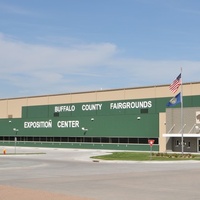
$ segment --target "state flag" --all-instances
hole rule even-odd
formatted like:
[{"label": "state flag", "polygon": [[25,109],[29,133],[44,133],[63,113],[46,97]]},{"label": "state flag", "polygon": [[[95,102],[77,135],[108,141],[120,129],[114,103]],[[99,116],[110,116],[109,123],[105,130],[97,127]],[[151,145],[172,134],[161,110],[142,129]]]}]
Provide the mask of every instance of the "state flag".
[{"label": "state flag", "polygon": [[166,105],[168,107],[174,106],[180,103],[181,103],[181,93],[179,93],[169,101]]}]

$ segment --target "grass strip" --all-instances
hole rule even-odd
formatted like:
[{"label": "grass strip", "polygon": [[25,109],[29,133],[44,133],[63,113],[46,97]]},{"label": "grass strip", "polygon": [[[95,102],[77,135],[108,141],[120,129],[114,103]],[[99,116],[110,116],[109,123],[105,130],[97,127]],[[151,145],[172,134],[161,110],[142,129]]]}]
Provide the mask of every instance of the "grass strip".
[{"label": "grass strip", "polygon": [[200,160],[200,155],[186,154],[180,154],[172,153],[174,154],[168,153],[153,153],[151,154],[147,152],[114,152],[112,153],[107,155],[95,156],[91,157],[92,159],[111,160],[131,161],[150,161],[148,160],[157,161],[171,161],[188,160]]}]

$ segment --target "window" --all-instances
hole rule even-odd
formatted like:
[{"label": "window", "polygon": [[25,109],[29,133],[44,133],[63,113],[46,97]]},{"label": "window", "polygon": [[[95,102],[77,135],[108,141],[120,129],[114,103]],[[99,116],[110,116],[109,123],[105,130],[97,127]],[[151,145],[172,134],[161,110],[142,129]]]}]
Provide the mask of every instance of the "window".
[{"label": "window", "polygon": [[190,148],[191,146],[191,142],[189,141],[188,140],[187,148]]},{"label": "window", "polygon": [[133,143],[137,144],[138,142],[138,138],[129,138],[129,143]]},{"label": "window", "polygon": [[47,137],[47,142],[53,142],[53,140],[54,142],[53,137]]},{"label": "window", "polygon": [[61,137],[61,142],[68,142],[69,140],[69,138],[67,137]]},{"label": "window", "polygon": [[110,143],[119,143],[119,138],[110,138]]},{"label": "window", "polygon": [[86,137],[85,140],[85,142],[91,143],[92,142],[92,138],[90,137]]},{"label": "window", "polygon": [[69,137],[68,140],[68,142],[75,142],[75,137]]},{"label": "window", "polygon": [[41,136],[40,141],[45,142],[46,142],[46,137],[42,137]]},{"label": "window", "polygon": [[54,117],[59,117],[59,113],[57,112],[55,112],[54,115]]},{"label": "window", "polygon": [[128,143],[128,138],[119,138],[119,143]]},{"label": "window", "polygon": [[142,144],[148,144],[148,138],[139,138],[139,143]]},{"label": "window", "polygon": [[179,146],[180,142],[179,144],[179,140],[175,140],[175,145],[176,147]]},{"label": "window", "polygon": [[100,143],[101,141],[100,137],[96,138],[93,138],[93,143]]},{"label": "window", "polygon": [[32,137],[27,137],[27,141],[33,141],[34,138]]},{"label": "window", "polygon": [[83,140],[84,142],[83,137],[77,137],[76,140],[78,142],[83,142]]},{"label": "window", "polygon": [[101,139],[101,143],[109,143],[109,138],[104,137],[102,138]]},{"label": "window", "polygon": [[60,142],[61,140],[61,138],[59,137],[54,137],[54,142]]},{"label": "window", "polygon": [[141,109],[140,112],[142,114],[148,113],[148,109]]},{"label": "window", "polygon": [[[82,143],[100,143],[117,144],[121,143],[122,144],[148,144],[148,139],[152,139],[154,140],[154,144],[158,144],[158,138],[138,138],[116,137],[37,137],[31,137],[17,136],[17,141],[32,142],[36,142],[34,143],[41,142],[63,142]],[[15,136],[1,136],[0,139],[0,141],[13,141],[15,140]],[[175,146],[180,145],[179,140],[175,140]],[[190,142],[187,142],[187,147],[190,148],[191,144]]]}]

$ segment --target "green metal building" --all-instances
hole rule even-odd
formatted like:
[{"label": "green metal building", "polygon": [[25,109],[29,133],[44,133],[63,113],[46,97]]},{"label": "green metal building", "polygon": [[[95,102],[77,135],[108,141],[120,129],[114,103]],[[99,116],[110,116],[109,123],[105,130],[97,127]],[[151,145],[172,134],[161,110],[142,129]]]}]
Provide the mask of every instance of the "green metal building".
[{"label": "green metal building", "polygon": [[[12,145],[31,147],[69,148],[106,149],[120,150],[149,151],[150,147],[148,141],[154,139],[153,150],[162,152],[169,151],[180,151],[180,137],[184,135],[179,134],[180,123],[179,116],[180,105],[170,108],[166,108],[166,104],[172,96],[167,85],[162,85],[158,86],[154,86],[135,88],[127,88],[112,90],[105,90],[76,93],[48,95],[41,96],[1,99],[0,104],[1,111],[0,118],[0,146],[14,146]],[[200,112],[200,91],[199,89],[200,83],[189,83],[183,85],[184,97],[184,109],[190,109],[186,111],[192,116],[194,115],[194,119],[185,117],[188,122],[189,126],[185,125],[184,140],[184,150],[190,152],[194,152],[198,151],[199,137],[197,132],[193,133],[193,128],[197,128],[198,121],[196,120],[198,109]]]}]

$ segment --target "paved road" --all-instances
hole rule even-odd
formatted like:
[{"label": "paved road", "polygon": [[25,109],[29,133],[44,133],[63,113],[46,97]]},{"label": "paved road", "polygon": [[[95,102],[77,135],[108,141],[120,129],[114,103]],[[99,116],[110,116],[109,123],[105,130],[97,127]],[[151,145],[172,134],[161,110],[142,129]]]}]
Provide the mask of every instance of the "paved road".
[{"label": "paved road", "polygon": [[[23,148],[17,147],[17,153],[43,153],[45,154],[13,155],[4,155],[0,156],[0,185],[7,185],[15,187],[20,187],[32,189],[37,189],[65,194],[76,195],[93,198],[97,200],[138,200],[162,200],[167,200],[171,199],[182,200],[191,200],[200,198],[200,192],[199,188],[200,184],[200,162],[141,162],[108,162],[104,161],[96,162],[89,157],[91,156],[98,155],[111,152],[110,151],[92,150],[60,149],[32,148]],[[14,152],[13,147],[6,147],[7,152]],[[3,151],[3,147],[0,147],[0,151]]]}]

